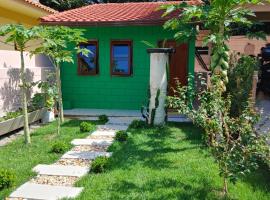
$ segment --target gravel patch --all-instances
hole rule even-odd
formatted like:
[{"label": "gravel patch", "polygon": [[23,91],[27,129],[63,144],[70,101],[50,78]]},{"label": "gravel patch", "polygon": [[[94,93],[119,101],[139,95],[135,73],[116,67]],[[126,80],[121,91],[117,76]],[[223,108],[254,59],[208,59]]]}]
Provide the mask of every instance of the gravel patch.
[{"label": "gravel patch", "polygon": [[55,164],[57,165],[61,165],[68,166],[66,165],[79,166],[86,167],[90,166],[91,162],[90,160],[78,159],[62,159],[58,160]]},{"label": "gravel patch", "polygon": [[78,177],[66,176],[58,176],[42,175],[38,175],[38,176],[30,180],[30,183],[41,184],[57,186],[70,186],[74,185],[77,180],[79,179]]},{"label": "gravel patch", "polygon": [[106,151],[108,147],[109,146],[102,146],[92,145],[94,146],[86,145],[81,145],[77,146],[76,145],[73,149],[72,147],[72,151],[85,151],[83,152],[88,151],[100,151],[98,152],[102,151]]}]

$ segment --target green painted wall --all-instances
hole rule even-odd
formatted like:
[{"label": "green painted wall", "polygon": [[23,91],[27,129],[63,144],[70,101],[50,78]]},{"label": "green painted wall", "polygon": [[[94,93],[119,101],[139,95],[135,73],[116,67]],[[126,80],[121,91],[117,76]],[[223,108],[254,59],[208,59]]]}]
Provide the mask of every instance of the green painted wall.
[{"label": "green painted wall", "polygon": [[[131,26],[127,27],[86,27],[85,37],[89,39],[97,39],[99,42],[99,74],[94,76],[79,76],[77,73],[77,58],[75,54],[74,55],[75,64],[63,64],[61,72],[64,105],[64,109],[77,108],[116,109],[139,109],[146,99],[149,82],[149,70],[150,60],[149,55],[145,50],[149,47],[142,43],[143,40],[147,41],[153,44],[157,44],[158,41],[164,39],[173,39],[173,33],[166,31],[165,32],[161,26]],[[126,77],[110,76],[110,40],[131,39],[133,42],[133,72],[132,76]],[[190,41],[189,56],[189,64],[188,68],[190,73],[194,73],[194,51],[193,51],[195,43]]]}]

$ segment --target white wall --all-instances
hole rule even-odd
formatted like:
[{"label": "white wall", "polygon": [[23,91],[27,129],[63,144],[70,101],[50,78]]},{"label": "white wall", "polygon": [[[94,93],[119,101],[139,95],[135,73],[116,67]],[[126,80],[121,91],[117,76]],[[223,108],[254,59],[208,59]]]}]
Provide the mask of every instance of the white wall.
[{"label": "white wall", "polygon": [[[20,59],[19,52],[15,51],[5,50],[0,50],[0,116],[4,115],[4,113],[8,111],[15,110],[20,106],[20,100],[19,81]],[[52,69],[51,64],[47,57],[42,55],[37,55],[30,58],[29,53],[25,53],[25,63],[27,74],[27,79],[32,82],[42,80],[46,80],[46,75],[48,71]],[[32,96],[37,90],[37,88],[33,88],[30,92]]]}]

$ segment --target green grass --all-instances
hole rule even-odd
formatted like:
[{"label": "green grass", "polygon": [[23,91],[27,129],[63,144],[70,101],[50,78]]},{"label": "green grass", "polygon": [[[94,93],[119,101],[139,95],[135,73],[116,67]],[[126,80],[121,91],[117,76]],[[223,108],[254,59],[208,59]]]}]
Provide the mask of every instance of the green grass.
[{"label": "green grass", "polygon": [[[207,199],[221,199],[222,181],[218,174],[218,167],[208,151],[202,144],[201,139],[201,131],[190,124],[182,125],[174,125],[172,124],[164,128],[135,130],[131,130],[131,135],[126,143],[114,143],[109,150],[113,151],[113,155],[110,160],[110,167],[107,172],[100,174],[89,174],[77,183],[77,186],[82,186],[86,188],[77,200],[107,200],[111,199],[120,200],[172,200],[176,199],[183,200],[196,199],[200,200]],[[269,191],[270,187],[270,176],[268,171],[262,169],[254,173],[244,180],[240,181],[235,185],[229,184],[230,199],[249,200],[266,200],[270,199],[270,195]]]},{"label": "green grass", "polygon": [[49,153],[51,149],[52,144],[56,141],[62,141],[68,143],[75,138],[81,138],[86,137],[87,133],[80,133],[79,128],[80,121],[76,120],[68,120],[62,125],[61,134],[57,136],[56,129],[56,123],[54,122],[48,125],[46,125],[38,129],[31,134],[32,143],[28,146],[24,144],[24,137],[22,136],[17,139],[4,147],[0,147],[0,168],[5,168],[10,169],[15,172],[16,178],[14,187],[0,191],[0,199],[4,199],[4,197],[8,196],[14,189],[28,180],[36,174],[30,170],[38,164],[48,164],[52,163],[58,159],[62,154]]}]

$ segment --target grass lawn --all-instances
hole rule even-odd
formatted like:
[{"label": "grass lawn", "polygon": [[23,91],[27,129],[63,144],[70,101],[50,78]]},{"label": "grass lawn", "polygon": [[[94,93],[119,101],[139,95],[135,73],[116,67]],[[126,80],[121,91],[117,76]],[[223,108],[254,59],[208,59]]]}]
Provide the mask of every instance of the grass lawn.
[{"label": "grass lawn", "polygon": [[[208,151],[201,143],[201,131],[190,124],[182,125],[174,125],[172,124],[164,128],[159,128],[136,130],[130,130],[131,134],[128,141],[124,144],[114,143],[111,149],[114,153],[111,159],[111,165],[107,172],[103,174],[89,174],[78,182],[76,186],[82,186],[86,188],[77,200],[106,200],[110,199],[141,200],[170,200],[176,199],[183,200],[196,199],[200,200],[207,199],[221,199],[222,180],[218,174],[218,167]],[[249,200],[270,200],[270,176],[269,171],[261,169],[245,179],[239,182],[234,186],[229,184],[230,199]]]},{"label": "grass lawn", "polygon": [[52,163],[59,158],[61,154],[50,153],[50,149],[53,142],[60,140],[69,143],[72,139],[77,138],[81,138],[86,137],[87,133],[80,133],[79,128],[80,121],[76,120],[67,120],[62,127],[61,134],[59,135],[56,134],[56,122],[44,126],[34,131],[31,136],[32,140],[32,144],[28,146],[24,144],[24,137],[22,136],[16,140],[9,144],[4,147],[0,147],[0,168],[5,168],[10,169],[14,171],[16,176],[16,181],[14,187],[0,191],[0,200],[9,195],[14,189],[28,180],[36,174],[30,170],[38,164],[48,164]]}]

